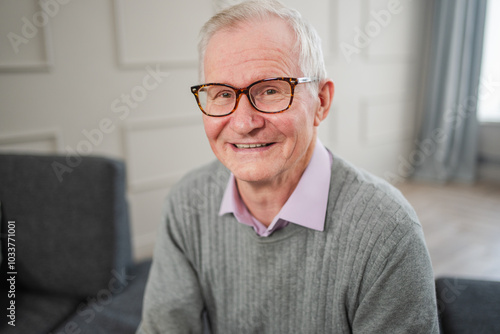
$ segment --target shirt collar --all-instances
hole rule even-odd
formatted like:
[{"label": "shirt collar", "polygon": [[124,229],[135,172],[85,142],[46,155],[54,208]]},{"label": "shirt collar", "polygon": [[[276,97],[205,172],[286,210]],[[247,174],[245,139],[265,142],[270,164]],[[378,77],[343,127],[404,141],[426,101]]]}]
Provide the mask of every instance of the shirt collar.
[{"label": "shirt collar", "polygon": [[[331,156],[318,138],[316,144],[311,160],[305,170],[296,188],[285,204],[269,226],[267,230],[271,231],[280,219],[315,230],[323,231],[324,227],[330,182],[331,174]],[[233,213],[238,221],[243,224],[255,227],[255,219],[247,209],[240,196],[236,184],[234,175],[231,173],[223,198],[219,212],[219,216],[228,213]]]}]

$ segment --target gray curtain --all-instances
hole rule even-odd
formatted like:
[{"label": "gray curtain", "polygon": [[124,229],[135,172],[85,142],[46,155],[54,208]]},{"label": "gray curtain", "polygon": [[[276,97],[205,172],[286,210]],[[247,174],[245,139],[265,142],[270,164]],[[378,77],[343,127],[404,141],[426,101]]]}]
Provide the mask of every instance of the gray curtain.
[{"label": "gray curtain", "polygon": [[477,154],[478,123],[476,115],[486,9],[487,0],[435,0],[434,5],[434,15],[431,42],[424,95],[424,115],[418,144],[411,161],[415,169],[413,177],[417,179],[442,182],[451,181],[472,182],[475,177]]}]

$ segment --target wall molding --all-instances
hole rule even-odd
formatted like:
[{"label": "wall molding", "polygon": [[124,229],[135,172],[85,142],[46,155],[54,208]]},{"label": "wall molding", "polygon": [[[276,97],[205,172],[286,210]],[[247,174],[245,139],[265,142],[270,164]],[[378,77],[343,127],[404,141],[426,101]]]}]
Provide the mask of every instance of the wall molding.
[{"label": "wall molding", "polygon": [[[374,0],[370,0],[367,5],[361,7],[362,11],[360,16],[361,20],[360,29],[371,40],[368,46],[363,48],[361,52],[362,57],[370,63],[389,63],[393,62],[412,63],[419,63],[421,56],[418,52],[419,48],[414,48],[411,50],[406,50],[402,52],[399,50],[384,48],[385,53],[381,54],[374,53],[373,43],[376,43],[385,30],[393,31],[395,30],[390,28],[393,19],[406,19],[399,16],[413,15],[414,9],[410,7],[411,5],[415,6],[415,2],[412,5],[411,1],[406,1],[398,2],[401,9],[401,13],[391,13],[391,22],[386,26],[385,26],[370,14],[374,9]],[[377,36],[371,37],[365,31],[366,26],[369,22],[373,22],[374,24],[378,24],[381,29],[379,34]],[[390,2],[384,1],[383,2],[386,6],[382,9],[387,11],[390,9],[386,5]],[[418,4],[426,9],[427,3],[420,3]],[[398,43],[391,43],[391,45],[398,45]]]},{"label": "wall molding", "polygon": [[52,142],[52,145],[54,148],[53,152],[46,152],[49,153],[62,153],[63,149],[63,144],[62,133],[60,129],[53,128],[55,129],[50,129],[31,131],[20,132],[8,134],[4,134],[0,135],[0,150],[2,150],[2,146],[9,146],[21,144],[28,144],[32,143],[35,144],[41,142]]},{"label": "wall molding", "polygon": [[162,117],[158,117],[144,118],[128,120],[124,122],[124,130],[129,131],[141,131],[146,130],[184,126],[196,125],[201,124],[202,119],[200,113],[184,115],[178,115]]},{"label": "wall molding", "polygon": [[338,60],[340,53],[340,45],[339,28],[338,24],[339,20],[338,18],[339,8],[338,0],[331,0],[329,3],[329,14],[330,18],[329,23],[329,30],[330,34],[328,44],[329,42],[327,53],[325,57],[325,62],[327,65],[334,64]]},{"label": "wall molding", "polygon": [[130,180],[128,186],[129,191],[134,194],[148,192],[155,190],[162,189],[166,189],[170,188],[181,179],[185,172],[174,172],[149,178],[148,179]]},{"label": "wall molding", "polygon": [[[159,65],[165,68],[186,69],[197,68],[198,64],[198,57],[196,53],[186,60],[181,57],[175,57],[171,59],[152,58],[145,60],[136,60],[128,59],[126,55],[127,36],[126,35],[126,25],[125,18],[126,20],[125,10],[123,2],[125,0],[113,0],[115,28],[115,34],[117,57],[118,64],[122,70],[131,70],[142,69],[149,65]],[[182,30],[182,27],[176,27],[176,29]]]},{"label": "wall molding", "polygon": [[[46,14],[49,18],[46,24],[41,27],[35,26],[34,24],[31,19],[33,15],[40,12],[45,13],[42,7],[42,3],[48,0],[42,0],[38,1],[32,0],[35,4],[37,9],[35,13],[26,14],[28,20],[38,31],[34,37],[41,36],[43,48],[43,58],[29,62],[17,62],[13,60],[2,60],[0,57],[0,72],[12,73],[15,72],[48,72],[54,65],[53,47],[52,36],[50,26],[51,17]],[[24,36],[19,35],[20,31],[11,31],[23,39],[27,39],[29,44],[33,38],[28,38]],[[19,18],[20,26],[26,23]],[[3,35],[7,40],[8,32]],[[23,47],[24,43],[19,46]]]},{"label": "wall molding", "polygon": [[[125,157],[128,166],[132,169],[135,164],[133,164],[134,154],[130,148],[133,135],[138,132],[145,132],[157,130],[164,130],[175,129],[194,126],[202,126],[202,117],[198,114],[192,114],[188,115],[179,115],[164,117],[158,117],[129,120],[123,123],[123,133],[125,148]],[[128,186],[131,193],[141,193],[165,188],[169,188],[179,180],[184,175],[185,170],[180,171],[173,171],[154,175],[146,178],[142,177],[136,178],[133,172],[129,174]]]}]

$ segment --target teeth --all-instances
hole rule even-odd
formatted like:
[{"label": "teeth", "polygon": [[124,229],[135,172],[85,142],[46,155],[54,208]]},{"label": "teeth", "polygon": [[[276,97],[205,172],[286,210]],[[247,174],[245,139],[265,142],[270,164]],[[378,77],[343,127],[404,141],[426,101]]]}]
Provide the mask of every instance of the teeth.
[{"label": "teeth", "polygon": [[255,148],[267,146],[269,144],[235,144],[236,147],[239,148],[247,149],[248,148]]}]

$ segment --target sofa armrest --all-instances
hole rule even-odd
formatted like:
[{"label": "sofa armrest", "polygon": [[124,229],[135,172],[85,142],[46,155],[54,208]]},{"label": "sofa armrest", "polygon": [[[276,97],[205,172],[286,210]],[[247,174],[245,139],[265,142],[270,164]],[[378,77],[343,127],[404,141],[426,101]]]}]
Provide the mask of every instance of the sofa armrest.
[{"label": "sofa armrest", "polygon": [[[125,194],[125,167],[123,162],[113,159],[89,156],[71,160],[65,156],[0,154],[0,197],[3,213],[1,230],[5,231],[7,220],[16,221],[16,257],[17,285],[37,291],[81,298],[94,295],[108,284],[114,269],[119,271],[131,264],[131,252],[128,210]],[[2,243],[3,251],[6,243]]]},{"label": "sofa armrest", "polygon": [[494,281],[479,280],[451,277],[441,277],[436,280],[436,288],[441,328],[443,334],[480,333],[500,333],[500,282]]}]

